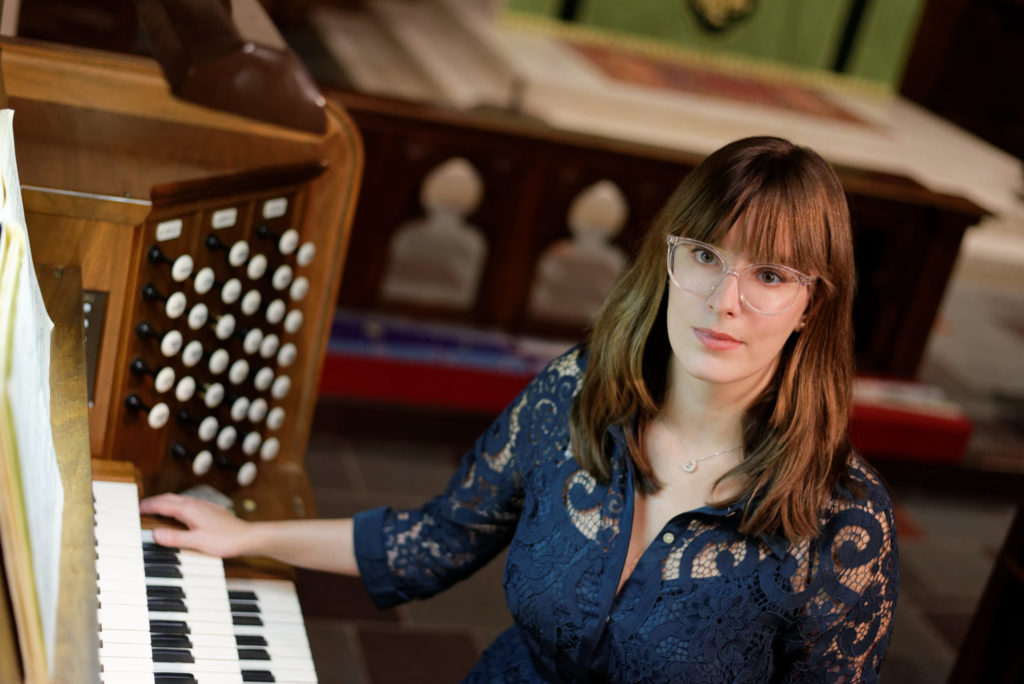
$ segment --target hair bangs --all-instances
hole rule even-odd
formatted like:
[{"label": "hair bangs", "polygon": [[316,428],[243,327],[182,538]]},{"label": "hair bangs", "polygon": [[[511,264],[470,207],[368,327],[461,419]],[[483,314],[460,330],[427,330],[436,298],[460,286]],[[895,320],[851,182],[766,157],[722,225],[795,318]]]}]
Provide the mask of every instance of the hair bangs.
[{"label": "hair bangs", "polygon": [[801,173],[774,174],[749,192],[733,225],[740,230],[739,245],[752,261],[759,263],[776,263],[788,266],[808,275],[817,277],[824,283],[830,286],[831,240],[831,216],[830,205],[826,194],[820,191],[820,182],[807,182]]},{"label": "hair bangs", "polygon": [[[714,174],[708,174],[699,180],[685,209],[673,218],[669,232],[719,246],[734,227],[739,227],[739,246],[754,263],[780,263],[829,282],[831,210],[827,193],[822,191],[821,179],[810,178],[807,166],[792,156],[767,155],[751,161],[741,169],[733,169],[735,176],[723,181]],[[790,154],[800,158],[802,150],[795,148]]]}]

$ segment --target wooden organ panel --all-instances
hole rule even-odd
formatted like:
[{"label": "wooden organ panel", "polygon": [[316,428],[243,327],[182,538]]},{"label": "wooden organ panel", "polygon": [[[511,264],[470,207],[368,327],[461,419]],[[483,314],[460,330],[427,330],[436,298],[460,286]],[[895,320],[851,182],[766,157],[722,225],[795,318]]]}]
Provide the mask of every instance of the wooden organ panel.
[{"label": "wooden organ panel", "polygon": [[259,518],[308,516],[314,512],[302,464],[344,256],[362,164],[362,146],[353,125],[337,106],[328,105],[328,131],[320,136],[257,122],[178,101],[170,95],[160,71],[151,60],[13,41],[0,45],[3,73],[15,118],[15,137],[34,258],[37,263],[81,264],[84,291],[97,308],[87,313],[89,346],[91,452],[95,458],[133,461],[139,468],[146,493],[181,489],[203,481],[237,497],[241,514]]}]

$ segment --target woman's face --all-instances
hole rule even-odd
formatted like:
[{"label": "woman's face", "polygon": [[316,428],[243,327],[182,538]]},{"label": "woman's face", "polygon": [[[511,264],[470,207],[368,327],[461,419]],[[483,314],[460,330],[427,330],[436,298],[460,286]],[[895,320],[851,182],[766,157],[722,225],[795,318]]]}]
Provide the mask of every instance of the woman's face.
[{"label": "woman's face", "polygon": [[[765,315],[753,310],[740,299],[738,278],[728,274],[717,288],[707,295],[691,293],[669,282],[668,289],[667,320],[668,336],[673,353],[671,379],[688,384],[692,380],[717,386],[730,386],[739,391],[760,391],[774,371],[784,345],[792,333],[799,329],[809,300],[808,286],[801,286],[797,299],[779,315]],[[738,251],[740,227],[734,225],[718,249],[737,272],[751,262],[749,255]]]}]

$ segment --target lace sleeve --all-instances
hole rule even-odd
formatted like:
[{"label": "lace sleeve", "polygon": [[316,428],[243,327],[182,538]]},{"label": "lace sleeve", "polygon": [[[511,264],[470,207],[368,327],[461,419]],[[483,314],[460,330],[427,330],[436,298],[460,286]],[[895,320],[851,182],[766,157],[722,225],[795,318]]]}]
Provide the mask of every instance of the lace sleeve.
[{"label": "lace sleeve", "polygon": [[531,458],[526,452],[532,448],[531,425],[535,420],[537,396],[556,371],[549,367],[538,376],[499,416],[465,456],[443,495],[434,498],[418,510],[394,511],[387,508],[376,509],[355,516],[356,555],[363,581],[377,606],[386,607],[415,598],[426,598],[467,577],[494,557],[509,543],[519,518],[524,495],[520,464]]},{"label": "lace sleeve", "polygon": [[788,663],[778,681],[788,683],[875,683],[891,637],[893,615],[898,587],[898,567],[895,540],[895,525],[890,501],[879,483],[873,482],[875,493],[867,502],[840,502],[835,505],[817,541],[811,545],[808,557],[813,566],[809,568],[807,589],[810,597],[801,609],[787,643]]}]

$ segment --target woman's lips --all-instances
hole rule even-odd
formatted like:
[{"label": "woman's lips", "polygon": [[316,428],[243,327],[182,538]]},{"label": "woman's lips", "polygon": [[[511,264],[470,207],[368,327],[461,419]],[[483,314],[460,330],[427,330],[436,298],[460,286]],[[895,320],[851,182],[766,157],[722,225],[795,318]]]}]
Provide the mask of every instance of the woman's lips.
[{"label": "woman's lips", "polygon": [[715,330],[700,328],[693,328],[694,332],[698,340],[706,347],[714,351],[725,351],[737,348],[743,343],[727,334],[714,331]]}]

